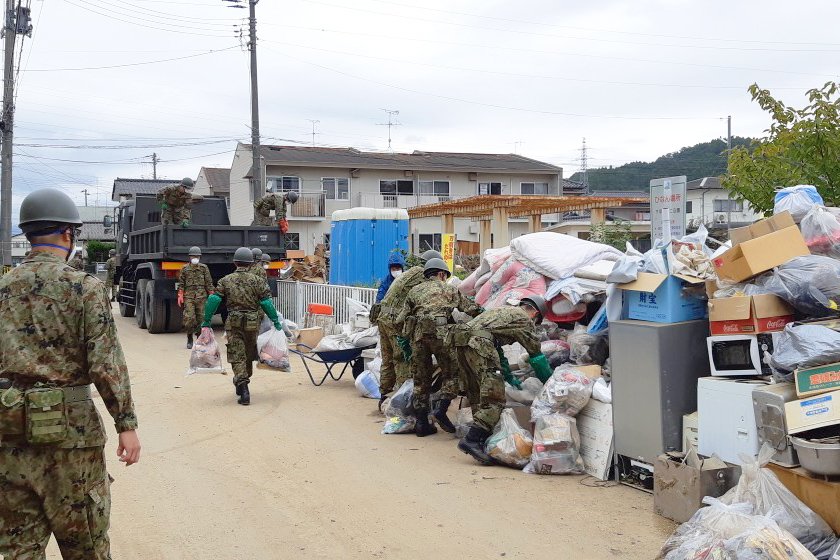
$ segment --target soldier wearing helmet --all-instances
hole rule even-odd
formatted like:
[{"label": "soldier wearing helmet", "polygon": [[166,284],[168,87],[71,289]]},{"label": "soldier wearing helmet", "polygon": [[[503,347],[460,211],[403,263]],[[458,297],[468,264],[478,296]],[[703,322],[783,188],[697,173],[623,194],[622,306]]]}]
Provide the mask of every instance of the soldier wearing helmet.
[{"label": "soldier wearing helmet", "polygon": [[109,296],[111,302],[115,302],[116,298],[117,288],[114,283],[116,271],[116,251],[112,248],[109,252],[109,257],[106,262],[106,291]]},{"label": "soldier wearing helmet", "polygon": [[177,301],[179,306],[183,308],[183,327],[187,333],[187,348],[191,349],[193,345],[193,335],[199,333],[207,298],[214,293],[214,288],[211,274],[209,268],[204,264],[200,263],[201,250],[198,246],[194,246],[189,249],[190,262],[181,269],[178,279],[178,292]]},{"label": "soldier wearing helmet", "polygon": [[545,356],[541,352],[540,341],[535,328],[536,323],[541,322],[546,310],[545,300],[539,296],[530,296],[520,301],[519,307],[506,307],[490,309],[468,322],[454,327],[452,335],[453,351],[459,362],[473,414],[473,421],[467,434],[458,444],[458,448],[486,466],[494,463],[485,450],[485,443],[498,422],[506,401],[504,380],[519,388],[519,381],[511,374],[509,365],[502,351],[501,346],[516,343],[520,343],[530,356],[529,362],[538,378],[544,383],[553,374]]},{"label": "soldier wearing helmet", "polygon": [[[377,323],[380,333],[382,364],[380,374],[380,399],[379,403],[380,411],[383,402],[390,392],[404,383],[411,375],[408,354],[409,345],[401,338],[401,331],[395,326],[394,321],[402,310],[409,292],[424,280],[422,266],[413,266],[394,279],[381,301],[373,306],[371,312],[371,320]],[[433,258],[443,258],[440,253],[432,249],[423,253],[420,258],[423,263]]]},{"label": "soldier wearing helmet", "polygon": [[4,529],[0,533],[0,558],[43,558],[49,539],[53,534],[64,558],[109,559],[110,482],[104,458],[106,434],[92,397],[91,383],[97,388],[120,436],[116,454],[128,466],[140,460],[140,446],[127,366],[121,349],[104,284],[99,279],[67,266],[82,222],[73,200],[60,190],[47,188],[34,191],[25,197],[20,208],[20,226],[33,248],[21,265],[0,277],[0,446],[0,517]]},{"label": "soldier wearing helmet", "polygon": [[188,227],[191,222],[191,212],[193,202],[203,200],[199,195],[195,195],[191,192],[194,186],[194,181],[190,178],[186,177],[176,184],[161,188],[157,193],[156,197],[161,209],[161,222],[163,225],[174,224],[183,227]]},{"label": "soldier wearing helmet", "polygon": [[276,330],[283,330],[283,320],[277,312],[272,302],[268,285],[249,270],[254,263],[254,254],[248,247],[241,247],[235,251],[233,260],[237,270],[219,280],[215,293],[209,296],[205,307],[203,328],[209,328],[211,320],[222,301],[226,304],[228,315],[225,325],[227,336],[227,358],[234,372],[233,380],[239,404],[250,405],[249,383],[253,372],[253,362],[257,360],[257,339],[260,320],[259,311],[261,310],[270,318]]},{"label": "soldier wearing helmet", "polygon": [[[272,192],[271,188],[268,188],[266,194],[262,197],[258,198],[254,203],[254,221],[253,225],[270,226],[276,223],[282,234],[288,233],[288,222],[286,218],[287,210],[287,204],[293,204],[297,202],[299,198],[298,193],[294,191],[282,192]],[[272,221],[271,214],[272,209],[275,213],[275,217]]]},{"label": "soldier wearing helmet", "polygon": [[413,402],[417,418],[415,434],[420,438],[438,431],[429,422],[431,383],[434,370],[432,356],[437,359],[443,378],[441,398],[431,412],[444,431],[455,433],[455,428],[446,414],[451,401],[458,394],[458,379],[457,364],[446,342],[449,332],[454,324],[452,312],[456,309],[475,318],[483,310],[458,290],[446,282],[451,274],[446,262],[439,258],[431,258],[424,264],[423,275],[426,280],[413,288],[407,295],[402,311],[395,321],[395,325],[402,328],[402,335],[411,344],[411,371],[414,382]]}]

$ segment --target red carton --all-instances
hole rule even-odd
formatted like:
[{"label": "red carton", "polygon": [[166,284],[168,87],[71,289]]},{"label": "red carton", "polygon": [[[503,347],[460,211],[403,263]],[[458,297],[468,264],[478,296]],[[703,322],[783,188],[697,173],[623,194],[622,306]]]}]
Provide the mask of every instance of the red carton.
[{"label": "red carton", "polygon": [[716,335],[754,334],[779,331],[783,330],[786,324],[794,320],[794,311],[785,301],[772,294],[763,294],[752,296],[739,296],[709,300],[710,334]]}]

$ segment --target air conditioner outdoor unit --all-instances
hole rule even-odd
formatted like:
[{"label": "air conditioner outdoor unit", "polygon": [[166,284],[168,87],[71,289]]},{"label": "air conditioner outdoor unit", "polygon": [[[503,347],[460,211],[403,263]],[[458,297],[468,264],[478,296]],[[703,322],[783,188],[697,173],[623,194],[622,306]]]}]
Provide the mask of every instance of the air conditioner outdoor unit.
[{"label": "air conditioner outdoor unit", "polygon": [[475,234],[479,233],[479,225],[476,223],[471,223],[468,227],[468,232],[471,234]]},{"label": "air conditioner outdoor unit", "polygon": [[726,223],[726,215],[722,214],[718,214],[715,219],[716,223],[721,224]]}]

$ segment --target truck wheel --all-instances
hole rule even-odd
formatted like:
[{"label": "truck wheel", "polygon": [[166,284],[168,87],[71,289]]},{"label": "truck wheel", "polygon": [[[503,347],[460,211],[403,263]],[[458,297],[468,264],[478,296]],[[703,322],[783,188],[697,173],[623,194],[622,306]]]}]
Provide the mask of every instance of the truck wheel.
[{"label": "truck wheel", "polygon": [[155,280],[150,280],[146,288],[145,307],[146,321],[149,333],[155,334],[166,332],[167,307],[166,302],[160,295],[155,294]]},{"label": "truck wheel", "polygon": [[166,305],[167,311],[166,315],[167,319],[166,324],[166,332],[171,333],[175,333],[180,332],[183,326],[183,310],[178,306],[176,301],[171,300],[167,300]]},{"label": "truck wheel", "polygon": [[137,325],[142,329],[147,329],[147,323],[145,309],[146,302],[145,297],[148,279],[141,279],[137,281],[135,295],[135,313]]},{"label": "truck wheel", "polygon": [[130,318],[135,316],[135,306],[123,302],[123,296],[125,289],[123,280],[121,280],[119,286],[118,298],[119,304],[119,312],[122,317]]}]

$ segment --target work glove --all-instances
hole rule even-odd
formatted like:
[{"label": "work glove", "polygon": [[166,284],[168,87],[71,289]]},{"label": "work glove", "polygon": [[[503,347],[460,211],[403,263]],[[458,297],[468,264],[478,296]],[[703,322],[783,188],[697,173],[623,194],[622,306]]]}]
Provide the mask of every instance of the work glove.
[{"label": "work glove", "polygon": [[516,388],[520,390],[522,384],[520,380],[512,374],[509,362],[508,360],[500,348],[496,348],[499,356],[502,374],[505,381]]},{"label": "work glove", "polygon": [[210,321],[206,321],[201,324],[202,334],[204,334],[204,330],[206,329],[210,329],[211,327],[211,323]]},{"label": "work glove", "polygon": [[169,207],[170,206],[166,203],[165,202],[161,202],[160,205],[161,210],[167,210]]},{"label": "work glove", "polygon": [[541,353],[539,353],[529,359],[528,362],[534,370],[536,376],[541,382],[546,383],[548,379],[552,376],[553,372],[546,357]]},{"label": "work glove", "polygon": [[178,290],[177,295],[177,303],[179,307],[183,307],[184,305],[184,294],[183,290]]},{"label": "work glove", "polygon": [[411,346],[409,340],[401,336],[397,336],[397,343],[402,351],[403,357],[405,362],[410,361],[412,355],[412,351]]},{"label": "work glove", "polygon": [[289,229],[289,224],[288,222],[285,218],[278,221],[279,228],[281,232],[281,233],[285,234],[288,233]]},{"label": "work glove", "polygon": [[183,220],[180,225],[181,225],[182,228],[186,228],[190,226],[191,222],[188,220]]},{"label": "work glove", "polygon": [[278,320],[279,321],[274,321],[273,324],[274,328],[278,331],[284,331],[284,328],[282,323]]}]

